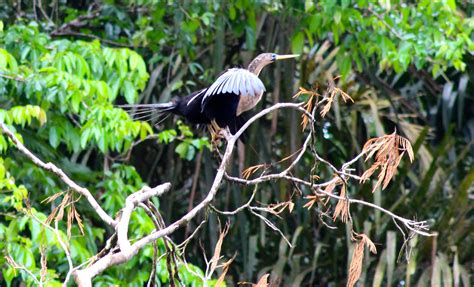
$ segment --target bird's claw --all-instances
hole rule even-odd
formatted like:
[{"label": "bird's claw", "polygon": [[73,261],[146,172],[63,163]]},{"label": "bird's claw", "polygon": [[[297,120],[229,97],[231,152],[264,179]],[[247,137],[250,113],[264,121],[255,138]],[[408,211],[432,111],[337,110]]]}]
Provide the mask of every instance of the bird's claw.
[{"label": "bird's claw", "polygon": [[212,149],[217,149],[221,142],[221,139],[226,139],[224,140],[228,141],[232,135],[230,132],[228,127],[224,128],[219,127],[215,121],[212,121],[210,125],[209,124],[209,129],[211,136]]}]

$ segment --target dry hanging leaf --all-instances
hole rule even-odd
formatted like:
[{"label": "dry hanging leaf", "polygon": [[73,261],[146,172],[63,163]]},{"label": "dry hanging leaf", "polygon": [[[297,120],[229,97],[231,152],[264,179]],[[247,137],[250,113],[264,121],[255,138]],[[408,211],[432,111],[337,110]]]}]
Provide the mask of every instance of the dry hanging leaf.
[{"label": "dry hanging leaf", "polygon": [[[324,193],[328,194],[326,195],[331,195],[333,190],[334,190],[336,186],[342,184],[342,180],[338,177],[338,179],[334,181],[331,181],[331,183],[327,185],[325,189],[324,188]],[[329,196],[324,204],[327,204],[330,199],[330,197]]]},{"label": "dry hanging leaf", "polygon": [[364,245],[367,245],[370,251],[375,254],[377,253],[375,245],[370,239],[369,237],[364,234],[357,234],[356,236],[360,238],[356,244],[351,261],[349,269],[348,281],[347,282],[347,287],[351,287],[355,285],[359,278],[361,274],[364,254]]},{"label": "dry hanging leaf", "polygon": [[269,286],[268,279],[270,275],[268,274],[266,274],[262,276],[257,283],[258,284],[252,284],[252,287],[265,287]]},{"label": "dry hanging leaf", "polygon": [[82,222],[82,220],[79,213],[78,213],[77,209],[74,209],[74,216],[80,230],[82,236],[83,234],[84,236],[84,226]]},{"label": "dry hanging leaf", "polygon": [[347,198],[345,198],[346,194],[346,188],[345,184],[343,184],[341,190],[340,197],[342,197],[343,198],[339,199],[334,212],[333,217],[333,221],[335,221],[340,215],[342,223],[343,222],[347,222],[349,218],[349,202]]},{"label": "dry hanging leaf", "polygon": [[375,245],[367,235],[363,234],[358,234],[357,236],[361,238],[361,240],[369,249],[373,254],[377,254],[377,251]]},{"label": "dry hanging leaf", "polygon": [[62,201],[58,207],[57,206],[58,210],[56,217],[55,216],[55,221],[61,221],[64,215],[64,211],[69,201],[70,196],[69,193],[66,193],[64,196]]},{"label": "dry hanging leaf", "polygon": [[49,225],[53,219],[56,221],[60,221],[63,219],[65,210],[67,209],[67,234],[68,238],[71,238],[71,234],[72,226],[75,219],[82,235],[84,235],[84,225],[81,218],[79,213],[76,208],[74,204],[75,200],[72,192],[66,192],[68,193],[61,192],[57,193],[42,202],[51,202],[57,198],[64,193],[64,196],[60,204],[52,210],[50,214],[46,220],[45,223]]},{"label": "dry hanging leaf", "polygon": [[237,254],[236,252],[233,257],[223,264],[222,269],[223,267],[222,273],[219,277],[217,281],[216,282],[215,287],[220,287],[223,283],[226,275],[229,269],[231,264],[234,260]]},{"label": "dry hanging leaf", "polygon": [[260,165],[257,165],[249,167],[242,172],[242,177],[246,179],[247,179],[253,174],[260,169],[265,167],[267,165],[263,164],[258,164]]},{"label": "dry hanging leaf", "polygon": [[211,262],[210,273],[208,274],[213,274],[217,266],[219,260],[222,246],[224,238],[227,234],[229,230],[229,223],[226,223],[226,224],[223,230],[220,230],[219,238],[216,244],[213,257],[212,257]]},{"label": "dry hanging leaf", "polygon": [[366,161],[375,155],[375,162],[369,169],[365,171],[360,180],[362,183],[366,181],[379,169],[379,173],[377,177],[377,181],[372,191],[373,192],[380,186],[382,186],[382,190],[386,188],[396,172],[396,170],[404,154],[407,153],[411,162],[413,161],[414,155],[412,147],[409,141],[405,138],[398,135],[394,131],[394,133],[377,138],[369,139],[363,147],[363,151],[366,155]]},{"label": "dry hanging leaf", "polygon": [[305,198],[309,200],[303,207],[304,208],[306,208],[311,209],[314,204],[318,202],[318,198],[320,198],[316,195],[309,195],[305,197]]},{"label": "dry hanging leaf", "polygon": [[290,214],[293,210],[295,205],[292,201],[289,201],[288,207]]},{"label": "dry hanging leaf", "polygon": [[348,279],[346,287],[351,287],[355,285],[361,274],[363,260],[364,250],[364,242],[360,241],[356,243],[350,265]]},{"label": "dry hanging leaf", "polygon": [[75,208],[73,204],[72,204],[68,210],[67,217],[67,234],[68,238],[71,238],[71,232],[74,216],[74,210]]},{"label": "dry hanging leaf", "polygon": [[[312,95],[311,95],[304,107],[307,112],[311,114],[313,107],[314,97],[316,96]],[[305,113],[303,114],[302,115],[302,123],[301,123],[303,132],[305,130],[308,124],[310,119],[306,113]]]},{"label": "dry hanging leaf", "polygon": [[40,202],[43,203],[49,203],[53,201],[63,194],[64,194],[64,191],[62,191],[57,193],[56,193],[48,197],[42,201]]},{"label": "dry hanging leaf", "polygon": [[[293,98],[297,98],[302,95],[309,95],[309,99],[308,100],[303,106],[307,112],[311,114],[314,107],[314,104],[316,100],[316,97],[320,95],[315,91],[308,90],[304,88],[300,87],[299,92],[294,95]],[[305,130],[308,124],[310,119],[306,113],[302,114],[302,121],[301,123],[303,132]]]},{"label": "dry hanging leaf", "polygon": [[340,94],[341,95],[344,102],[347,102],[349,99],[352,103],[353,102],[355,101],[346,93],[339,88],[336,87],[333,79],[329,79],[328,84],[327,90],[323,96],[323,101],[322,99],[321,103],[325,102],[325,103],[320,113],[321,117],[323,117],[324,118],[329,111],[336,96]]},{"label": "dry hanging leaf", "polygon": [[288,201],[284,202],[275,204],[271,204],[266,207],[265,210],[266,211],[274,215],[277,215],[284,211],[287,207],[290,209],[291,209],[290,212],[291,212],[292,209],[291,204],[295,205],[290,201]]}]

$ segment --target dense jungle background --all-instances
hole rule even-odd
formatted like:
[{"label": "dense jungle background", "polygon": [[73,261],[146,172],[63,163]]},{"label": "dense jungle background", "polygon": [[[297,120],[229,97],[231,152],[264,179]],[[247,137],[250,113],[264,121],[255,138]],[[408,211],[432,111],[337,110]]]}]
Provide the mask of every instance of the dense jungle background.
[{"label": "dense jungle background", "polygon": [[[126,1],[4,0],[0,8],[0,118],[39,159],[56,164],[78,183],[88,188],[110,216],[119,213],[127,196],[146,184],[152,187],[170,181],[173,189],[155,201],[166,223],[172,223],[200,202],[210,188],[219,160],[212,151],[208,131],[189,126],[178,117],[161,118],[150,116],[133,120],[116,104],[164,102],[209,85],[226,67],[245,66],[261,52],[302,54],[298,59],[278,62],[265,68],[260,77],[268,90],[254,112],[279,102],[298,102],[308,96],[293,99],[300,87],[323,94],[334,78],[336,86],[350,95],[355,103],[336,100],[325,118],[318,117],[315,126],[317,140],[314,147],[326,160],[338,167],[358,154],[368,139],[396,132],[411,141],[416,160],[402,159],[397,174],[386,189],[372,191],[375,181],[347,184],[347,196],[372,202],[408,219],[428,220],[433,237],[414,236],[407,244],[391,218],[380,211],[362,205],[350,205],[354,228],[370,237],[377,247],[377,255],[365,251],[359,286],[471,286],[474,261],[473,221],[474,89],[474,4],[470,1],[392,1],[388,0],[294,1],[188,1],[132,0]],[[169,237],[177,244],[192,234],[201,221],[206,220],[179,258],[185,258],[189,265],[167,261],[170,249],[158,239],[157,286],[201,286],[207,258],[211,258],[219,238],[219,224],[230,221],[230,230],[224,240],[221,255],[228,259],[236,255],[226,274],[227,287],[240,282],[255,282],[268,272],[272,282],[286,286],[340,286],[346,283],[354,244],[347,224],[324,216],[325,209],[333,209],[336,202],[306,208],[308,191],[281,180],[259,185],[256,200],[263,204],[292,200],[295,205],[276,216],[266,213],[260,214],[280,229],[294,247],[290,248],[279,234],[253,213],[244,211],[232,216],[221,216],[208,209]],[[70,268],[55,234],[55,227],[68,246],[75,267],[98,253],[115,230],[105,225],[83,198],[66,187],[58,177],[38,167],[18,150],[6,136],[0,134],[0,286],[36,286],[40,280],[46,286],[61,286]],[[271,162],[270,170],[282,170],[287,163],[278,161],[298,151],[304,138],[300,112],[283,110],[261,119],[251,126],[245,146],[241,145],[229,172],[237,176],[247,167]],[[107,269],[93,280],[95,286],[144,286],[150,279],[154,248],[149,244],[127,263]],[[246,203],[254,188],[227,182],[220,188],[213,205],[222,210],[231,210]],[[316,164],[308,152],[292,174],[305,179],[314,172],[322,180],[332,178],[332,169]],[[138,209],[133,213],[128,235],[134,240],[152,232],[155,227],[145,212]],[[359,175],[372,164],[361,159],[356,164]],[[216,285],[220,272],[205,284]]]}]

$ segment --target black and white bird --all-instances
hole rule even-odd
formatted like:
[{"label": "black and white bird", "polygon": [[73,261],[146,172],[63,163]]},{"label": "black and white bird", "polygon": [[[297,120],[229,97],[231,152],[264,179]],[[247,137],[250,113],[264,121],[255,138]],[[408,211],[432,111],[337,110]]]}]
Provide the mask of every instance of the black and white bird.
[{"label": "black and white bird", "polygon": [[265,89],[263,82],[258,77],[261,71],[265,66],[278,60],[294,58],[299,55],[279,55],[272,53],[264,53],[257,56],[249,65],[247,69],[239,68],[233,68],[229,69],[222,74],[208,87],[194,92],[188,96],[178,97],[167,103],[149,104],[125,105],[119,106],[130,112],[131,115],[142,115],[147,113],[156,114],[170,113],[182,116],[191,124],[217,124],[221,129],[229,128],[230,133],[235,134],[246,121],[241,114],[255,107],[261,99]]}]

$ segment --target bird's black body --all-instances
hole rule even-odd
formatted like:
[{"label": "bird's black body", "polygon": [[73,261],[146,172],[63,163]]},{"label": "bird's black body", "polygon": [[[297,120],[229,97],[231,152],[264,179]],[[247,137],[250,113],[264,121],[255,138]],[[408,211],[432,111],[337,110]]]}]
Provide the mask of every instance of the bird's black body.
[{"label": "bird's black body", "polygon": [[126,105],[121,107],[130,109],[132,115],[139,115],[143,120],[143,115],[150,113],[152,118],[156,118],[153,114],[171,113],[183,116],[189,123],[199,125],[204,124],[209,125],[214,121],[220,128],[229,128],[230,133],[235,134],[246,121],[246,119],[243,113],[253,108],[260,100],[265,90],[265,88],[258,76],[262,68],[268,64],[280,59],[284,59],[296,57],[298,55],[278,55],[271,53],[264,53],[256,57],[249,65],[248,69],[236,68],[229,69],[219,76],[214,83],[207,88],[199,90],[185,97],[179,97],[168,103],[158,104],[132,105]]},{"label": "bird's black body", "polygon": [[231,133],[235,134],[245,122],[245,117],[242,115],[236,116],[237,107],[239,102],[239,96],[235,94],[231,93],[220,94],[220,97],[215,97],[206,102],[204,106],[202,99],[207,89],[203,89],[184,97],[180,97],[173,100],[175,107],[167,111],[182,116],[191,124],[211,124],[211,120],[215,120],[218,125],[223,128],[228,127]]},{"label": "bird's black body", "polygon": [[202,111],[201,105],[201,101],[194,101],[190,103],[188,102],[198,94],[202,92],[202,90],[198,90],[187,96],[177,98],[172,101],[175,105],[175,108],[169,111],[175,114],[183,116],[189,123],[194,124],[210,124],[210,120],[206,117]]}]

